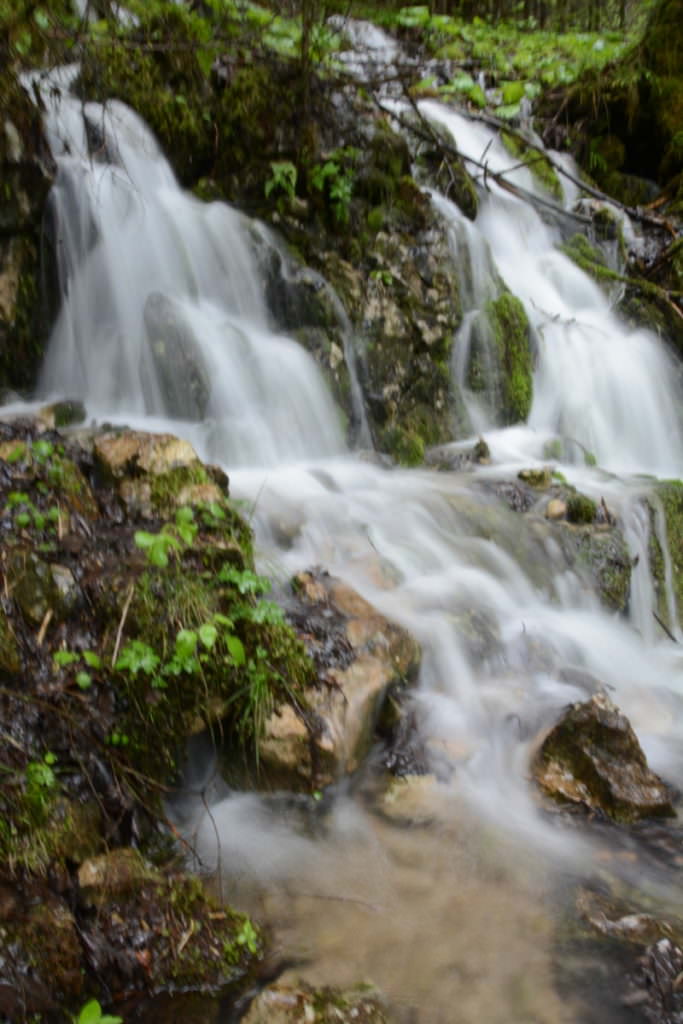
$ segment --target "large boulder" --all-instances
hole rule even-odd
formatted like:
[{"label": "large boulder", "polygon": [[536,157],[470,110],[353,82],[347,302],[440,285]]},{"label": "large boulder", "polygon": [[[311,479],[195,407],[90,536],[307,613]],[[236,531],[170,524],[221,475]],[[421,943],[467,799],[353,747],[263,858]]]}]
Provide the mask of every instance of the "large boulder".
[{"label": "large boulder", "polygon": [[295,579],[296,599],[288,609],[290,619],[295,625],[318,669],[318,678],[304,693],[306,710],[302,713],[296,705],[285,703],[269,718],[259,748],[260,759],[267,776],[293,789],[318,789],[355,770],[370,747],[374,727],[384,699],[390,687],[402,685],[414,677],[419,661],[419,646],[404,629],[390,622],[348,585],[320,570],[299,573]]},{"label": "large boulder", "polygon": [[599,693],[586,702],[570,706],[543,742],[534,759],[532,769],[537,783],[545,793],[557,800],[579,804],[606,815],[615,821],[629,823],[645,818],[674,816],[671,791],[662,780],[649,769],[640,744],[628,720],[604,693]]}]

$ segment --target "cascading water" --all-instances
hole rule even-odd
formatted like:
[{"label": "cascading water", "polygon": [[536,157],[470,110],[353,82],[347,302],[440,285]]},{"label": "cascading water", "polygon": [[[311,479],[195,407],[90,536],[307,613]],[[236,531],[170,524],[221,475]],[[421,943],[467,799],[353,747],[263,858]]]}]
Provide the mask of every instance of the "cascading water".
[{"label": "cascading water", "polygon": [[[234,494],[252,499],[256,534],[264,557],[284,574],[318,563],[349,581],[385,614],[407,627],[423,645],[423,660],[415,707],[420,729],[456,766],[441,785],[436,830],[399,837],[349,798],[339,797],[328,841],[318,844],[268,820],[257,797],[232,796],[213,809],[212,822],[198,825],[200,847],[208,862],[215,856],[216,835],[224,846],[223,865],[262,881],[288,879],[287,908],[277,891],[262,896],[266,911],[295,945],[314,935],[312,975],[325,982],[371,976],[422,1020],[446,1021],[457,989],[460,1021],[579,1021],[552,991],[545,960],[533,968],[533,994],[515,988],[536,958],[549,930],[531,894],[550,866],[529,850],[548,850],[566,866],[591,856],[588,842],[555,830],[538,814],[526,777],[532,740],[565,706],[604,685],[631,719],[656,771],[674,780],[682,769],[680,655],[654,632],[647,561],[648,523],[638,502],[647,485],[638,479],[623,482],[605,472],[681,474],[683,449],[673,366],[656,337],[623,326],[598,288],[557,249],[559,234],[530,207],[488,184],[476,223],[470,226],[445,198],[434,196],[459,248],[468,245],[471,316],[492,294],[492,267],[526,306],[539,352],[529,424],[487,432],[494,464],[466,474],[387,470],[345,453],[336,412],[311,359],[291,340],[272,333],[243,217],[222,204],[204,205],[182,193],[144,124],[121,104],[83,106],[63,95],[49,111],[49,133],[60,170],[52,201],[61,249],[63,302],[41,379],[41,394],[85,398],[91,415],[160,426],[190,438],[202,455],[227,466]],[[563,558],[539,515],[532,528],[496,498],[488,483],[542,460],[544,441],[559,434],[595,454],[601,469],[563,465],[566,475],[622,515],[637,565],[634,569],[630,621],[609,614]],[[490,131],[430,102],[422,110],[449,129],[463,152],[499,170],[513,162]],[[493,427],[490,410],[470,402],[469,413],[477,431]],[[512,174],[530,191],[537,187],[526,169]],[[331,897],[342,884],[352,897],[335,905]],[[289,523],[287,548],[279,547],[282,521]],[[534,877],[516,866],[520,847]],[[331,904],[322,916],[311,890]],[[458,825],[466,820],[471,839],[458,839]],[[511,852],[505,870],[493,847]],[[462,977],[473,995],[463,1002]]]},{"label": "cascading water", "polygon": [[[475,226],[480,238],[469,243],[487,247],[504,282],[523,302],[534,331],[538,352],[538,363],[534,383],[534,400],[528,424],[532,430],[573,438],[595,455],[600,465],[615,472],[647,472],[673,477],[681,473],[683,442],[679,395],[669,382],[681,373],[656,338],[645,330],[630,330],[612,311],[602,289],[557,248],[561,238],[558,229],[544,222],[532,205],[509,194],[489,176]],[[429,100],[421,105],[424,114],[447,127],[463,156],[482,162],[494,173],[506,173],[507,180],[532,192],[539,190],[530,171],[511,156],[491,130]],[[442,198],[437,201],[445,216],[458,224],[465,219],[458,209]],[[480,284],[474,297],[477,307],[490,297],[490,275],[486,276],[483,292]],[[478,430],[492,425],[478,422]]]},{"label": "cascading water", "polygon": [[[224,204],[203,204],[182,192],[149,130],[131,110],[117,102],[85,105],[63,93],[74,70],[62,72],[45,95],[52,108],[48,130],[52,149],[59,162],[59,175],[51,197],[63,301],[40,380],[39,392],[84,395],[95,414],[110,417],[150,415],[204,423],[198,434],[230,464],[270,464],[311,455],[330,455],[343,449],[340,425],[314,363],[295,342],[272,332],[243,218]],[[106,160],[93,156],[99,146]]]}]

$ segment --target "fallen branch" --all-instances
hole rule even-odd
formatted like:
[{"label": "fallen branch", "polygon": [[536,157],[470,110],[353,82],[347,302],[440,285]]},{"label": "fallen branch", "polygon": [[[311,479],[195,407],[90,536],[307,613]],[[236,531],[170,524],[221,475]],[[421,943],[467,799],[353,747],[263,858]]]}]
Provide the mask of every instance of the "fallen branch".
[{"label": "fallen branch", "polygon": [[676,230],[669,222],[660,218],[651,216],[645,212],[646,208],[632,207],[622,203],[572,174],[565,168],[554,162],[545,149],[530,140],[520,131],[512,127],[506,122],[488,113],[475,112],[459,108],[459,113],[470,120],[480,121],[507,133],[516,138],[528,149],[535,151],[545,158],[556,173],[564,177],[587,194],[599,200],[607,202],[626,213],[630,218],[657,229],[667,231],[673,238],[677,238]]},{"label": "fallen branch", "polygon": [[423,127],[407,122],[399,113],[384,106],[378,99],[374,101],[383,112],[397,121],[401,127],[428,142],[436,145],[454,158],[462,160],[482,171],[485,183],[487,178],[491,178],[499,187],[520,199],[549,209],[556,215],[564,218],[568,217],[588,226],[592,223],[591,218],[565,209],[547,198],[539,196],[520,186],[509,182],[505,177],[506,172],[494,172],[486,163],[461,153],[454,144],[448,143],[434,128],[419,110],[413,99],[409,100]]}]

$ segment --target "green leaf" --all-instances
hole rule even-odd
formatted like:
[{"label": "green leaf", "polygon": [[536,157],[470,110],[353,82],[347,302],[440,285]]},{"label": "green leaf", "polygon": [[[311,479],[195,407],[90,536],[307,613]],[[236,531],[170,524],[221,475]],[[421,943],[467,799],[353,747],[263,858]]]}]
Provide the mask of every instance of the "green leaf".
[{"label": "green leaf", "polygon": [[144,642],[139,640],[132,640],[123,648],[114,666],[117,670],[128,670],[135,676],[140,671],[148,675],[154,674],[158,666],[160,659],[152,648]]},{"label": "green leaf", "polygon": [[143,550],[151,547],[155,542],[157,538],[157,535],[144,531],[136,531],[134,535],[134,541],[137,546]]},{"label": "green leaf", "polygon": [[63,667],[78,661],[80,659],[80,655],[76,652],[65,650],[59,650],[53,654],[53,662],[59,667]]},{"label": "green leaf", "polygon": [[515,118],[519,115],[520,107],[520,103],[515,103],[513,104],[500,106],[496,110],[496,116],[505,120],[511,120]]},{"label": "green leaf", "polygon": [[97,669],[101,668],[102,664],[100,656],[94,652],[88,650],[82,653],[82,658],[89,667]]},{"label": "green leaf", "polygon": [[96,999],[91,1000],[82,1007],[76,1019],[76,1024],[101,1024],[102,1020],[102,1012],[100,1004]]},{"label": "green leaf", "polygon": [[231,657],[237,666],[240,667],[244,665],[246,661],[245,649],[241,641],[237,636],[231,635],[226,637],[226,644]]},{"label": "green leaf", "polygon": [[48,17],[44,11],[39,8],[34,15],[34,19],[39,28],[43,31],[46,31],[49,27],[50,22]]},{"label": "green leaf", "polygon": [[176,635],[175,646],[175,655],[180,661],[184,661],[194,656],[197,647],[198,637],[197,632],[193,630],[183,629]]},{"label": "green leaf", "polygon": [[24,492],[12,492],[8,495],[7,504],[8,507],[12,507],[23,504],[27,505],[31,505],[30,499],[28,494]]},{"label": "green leaf", "polygon": [[84,671],[79,671],[76,675],[75,680],[80,689],[84,690],[89,689],[92,684],[92,679],[89,673]]},{"label": "green leaf", "polygon": [[32,452],[38,461],[43,461],[50,457],[54,454],[54,445],[50,442],[46,440],[38,440],[33,442],[32,447]]},{"label": "green leaf", "polygon": [[215,644],[218,634],[216,626],[210,623],[204,623],[199,627],[198,632],[199,638],[203,646],[207,649],[212,649]]},{"label": "green leaf", "polygon": [[525,83],[520,81],[506,81],[501,83],[501,88],[503,104],[508,105],[513,105],[518,103],[525,94]]}]

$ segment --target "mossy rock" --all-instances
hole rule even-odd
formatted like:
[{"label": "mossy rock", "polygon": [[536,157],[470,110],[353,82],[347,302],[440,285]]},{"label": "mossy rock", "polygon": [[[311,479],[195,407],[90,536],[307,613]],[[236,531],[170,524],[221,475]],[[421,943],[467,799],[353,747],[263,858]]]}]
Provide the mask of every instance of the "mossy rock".
[{"label": "mossy rock", "polygon": [[[624,612],[628,605],[631,578],[632,562],[622,531],[617,527],[578,525],[559,522],[556,536],[570,565],[591,589],[595,590],[603,605],[610,611]],[[581,496],[571,495],[568,500],[578,497],[583,499],[580,504],[581,514],[589,514],[592,508],[584,503],[590,500]]]},{"label": "mossy rock", "polygon": [[568,522],[576,524],[589,524],[595,521],[597,510],[597,506],[595,502],[587,496],[580,493],[574,493],[569,495],[566,501],[566,515]]},{"label": "mossy rock", "polygon": [[592,810],[598,810],[617,822],[630,823],[645,818],[675,816],[671,792],[661,779],[649,770],[644,753],[629,722],[604,694],[598,694],[588,702],[572,705],[545,739],[533,762],[532,769],[537,782],[543,790],[555,799],[579,803]]},{"label": "mossy rock", "polygon": [[526,165],[538,182],[554,199],[561,200],[563,196],[563,189],[557,173],[548,159],[536,149],[525,145],[519,135],[514,135],[504,131],[501,135],[501,139],[507,151]]},{"label": "mossy rock", "polygon": [[496,299],[488,301],[485,310],[492,333],[500,374],[500,414],[503,425],[526,420],[531,408],[533,389],[533,365],[530,326],[521,300],[506,291]]},{"label": "mossy rock", "polygon": [[[683,629],[683,482],[675,480],[657,482],[654,487],[653,497],[649,501],[651,513],[650,548],[650,566],[654,581],[658,615],[669,628],[676,626]],[[669,554],[672,577],[673,597],[676,605],[677,623],[672,623],[666,595],[664,555],[656,533],[654,516],[661,507]]]},{"label": "mossy rock", "polygon": [[602,252],[588,240],[584,234],[576,233],[559,247],[577,266],[595,280],[605,291],[609,292],[613,286],[613,277],[607,266],[605,258]]}]

